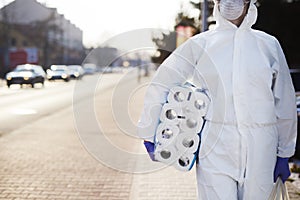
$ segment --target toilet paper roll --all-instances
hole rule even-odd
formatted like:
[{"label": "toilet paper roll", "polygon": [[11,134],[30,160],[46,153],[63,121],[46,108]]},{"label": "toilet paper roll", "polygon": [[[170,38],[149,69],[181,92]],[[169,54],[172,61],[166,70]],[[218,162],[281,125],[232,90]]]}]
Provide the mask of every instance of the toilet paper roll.
[{"label": "toilet paper roll", "polygon": [[177,170],[184,171],[189,171],[192,167],[194,164],[196,159],[196,155],[191,153],[186,153],[188,154],[184,154],[177,159],[172,166],[176,168]]},{"label": "toilet paper roll", "polygon": [[168,95],[167,100],[170,103],[179,103],[183,102],[188,101],[188,100],[193,92],[193,91],[190,87],[184,86],[177,86],[172,88],[171,88]]},{"label": "toilet paper roll", "polygon": [[160,116],[160,120],[163,122],[178,124],[179,122],[179,118],[180,120],[183,115],[183,111],[181,105],[177,103],[167,103],[163,105]]},{"label": "toilet paper roll", "polygon": [[176,160],[178,159],[180,155],[178,151],[175,147],[174,143],[167,146],[157,145],[155,149],[154,156],[157,161],[170,165]]},{"label": "toilet paper roll", "polygon": [[194,92],[192,96],[191,97],[191,103],[193,110],[198,112],[201,116],[205,116],[207,112],[210,101],[208,97],[205,93],[201,92]]},{"label": "toilet paper roll", "polygon": [[176,138],[180,131],[178,126],[170,123],[167,123],[163,122],[158,125],[156,132],[156,142],[161,144],[163,145],[167,145],[176,140]]},{"label": "toilet paper roll", "polygon": [[195,153],[198,149],[200,141],[200,138],[198,134],[190,133],[181,133],[177,136],[176,141],[176,147],[181,154],[184,153]]},{"label": "toilet paper roll", "polygon": [[181,118],[179,124],[180,130],[183,132],[190,132],[199,133],[201,130],[204,122],[202,117],[197,113],[189,113],[185,115],[184,118]]}]

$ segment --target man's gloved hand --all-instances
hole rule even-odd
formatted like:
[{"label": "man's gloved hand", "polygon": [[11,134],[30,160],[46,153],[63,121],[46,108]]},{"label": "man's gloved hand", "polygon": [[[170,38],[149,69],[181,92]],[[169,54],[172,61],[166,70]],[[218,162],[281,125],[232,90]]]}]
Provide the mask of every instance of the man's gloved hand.
[{"label": "man's gloved hand", "polygon": [[155,147],[154,143],[148,141],[144,141],[144,145],[148,153],[150,158],[151,158],[152,161],[156,161],[154,157],[154,153]]},{"label": "man's gloved hand", "polygon": [[275,165],[274,176],[274,182],[276,182],[277,178],[280,177],[281,177],[281,178],[283,182],[283,183],[287,180],[291,173],[290,172],[289,166],[288,162],[289,158],[285,158],[277,157],[276,166]]}]

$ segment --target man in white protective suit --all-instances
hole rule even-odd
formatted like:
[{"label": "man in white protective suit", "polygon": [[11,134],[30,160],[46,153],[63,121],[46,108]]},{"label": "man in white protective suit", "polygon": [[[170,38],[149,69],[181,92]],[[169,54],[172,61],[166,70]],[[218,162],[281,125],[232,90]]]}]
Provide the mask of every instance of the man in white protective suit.
[{"label": "man in white protective suit", "polygon": [[165,102],[170,88],[182,84],[188,80],[198,87],[206,88],[211,101],[208,109],[205,126],[201,134],[201,144],[196,168],[198,189],[198,198],[205,200],[242,200],[266,200],[270,194],[274,183],[279,176],[285,182],[290,175],[288,160],[295,152],[297,118],[294,88],[290,76],[286,60],[280,45],[276,38],[263,32],[251,29],[257,18],[257,10],[254,0],[249,1],[239,0],[216,0],[214,10],[216,25],[215,29],[204,32],[192,37],[174,51],[160,66],[147,90],[145,97],[144,108],[139,123],[139,133],[150,156],[154,160],[154,140],[155,130],[151,124],[158,123],[160,109]]}]

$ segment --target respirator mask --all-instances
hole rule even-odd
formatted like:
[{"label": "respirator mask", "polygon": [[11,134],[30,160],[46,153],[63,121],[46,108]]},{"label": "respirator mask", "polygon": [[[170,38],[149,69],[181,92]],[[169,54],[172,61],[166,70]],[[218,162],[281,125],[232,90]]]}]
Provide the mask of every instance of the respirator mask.
[{"label": "respirator mask", "polygon": [[244,7],[250,1],[240,0],[220,0],[219,3],[219,9],[220,13],[225,19],[230,20],[235,20],[239,18],[243,13]]}]

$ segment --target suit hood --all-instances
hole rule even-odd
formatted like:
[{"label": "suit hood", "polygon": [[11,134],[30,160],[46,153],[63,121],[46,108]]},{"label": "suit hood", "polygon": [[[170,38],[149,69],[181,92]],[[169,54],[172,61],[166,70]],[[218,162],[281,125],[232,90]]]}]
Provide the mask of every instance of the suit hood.
[{"label": "suit hood", "polygon": [[214,9],[213,11],[213,15],[216,21],[216,29],[238,29],[236,28],[245,29],[249,29],[256,23],[257,17],[257,9],[254,3],[256,2],[253,0],[250,3],[248,11],[240,27],[238,27],[223,17],[222,16],[220,13],[217,2],[215,1]]}]

